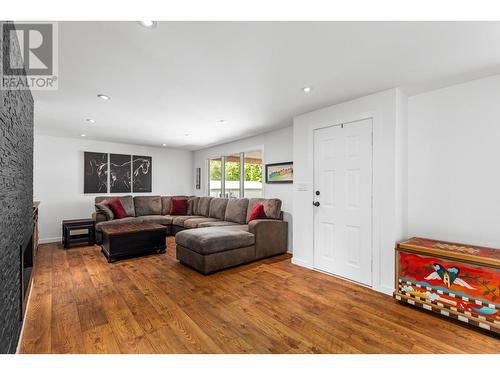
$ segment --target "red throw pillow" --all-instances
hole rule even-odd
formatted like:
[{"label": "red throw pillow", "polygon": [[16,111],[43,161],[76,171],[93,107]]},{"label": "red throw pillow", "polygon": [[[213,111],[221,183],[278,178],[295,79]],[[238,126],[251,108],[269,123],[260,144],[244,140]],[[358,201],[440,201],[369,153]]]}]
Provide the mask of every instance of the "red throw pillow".
[{"label": "red throw pillow", "polygon": [[117,219],[125,218],[128,216],[120,200],[119,199],[115,199],[107,203],[109,208],[110,208],[114,215],[114,218]]},{"label": "red throw pillow", "polygon": [[187,215],[188,207],[188,200],[186,199],[172,199],[171,204],[170,214],[173,215]]},{"label": "red throw pillow", "polygon": [[261,219],[265,219],[266,217],[263,204],[259,203],[255,205],[255,206],[251,212],[247,224],[251,221],[254,220]]}]

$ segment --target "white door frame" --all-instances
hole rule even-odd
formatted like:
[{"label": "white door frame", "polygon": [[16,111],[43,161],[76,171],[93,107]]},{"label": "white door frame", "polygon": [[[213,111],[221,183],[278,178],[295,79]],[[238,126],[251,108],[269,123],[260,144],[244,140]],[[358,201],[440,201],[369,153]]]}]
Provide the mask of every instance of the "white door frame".
[{"label": "white door frame", "polygon": [[313,163],[312,202],[314,201],[315,197],[314,193],[316,184],[315,177],[315,173],[316,161],[314,155],[316,154],[314,138],[315,132],[318,130],[336,126],[343,126],[348,124],[365,120],[371,120],[371,156],[372,172],[371,177],[372,181],[371,188],[371,238],[370,244],[371,262],[371,285],[366,285],[350,279],[347,279],[341,276],[332,274],[323,270],[317,268],[314,263],[316,248],[316,239],[315,216],[312,217],[313,221],[312,225],[313,227],[313,237],[312,241],[313,245],[313,268],[318,271],[338,277],[354,283],[360,285],[371,288],[373,287],[374,275],[374,216],[374,172],[375,168],[374,161],[374,117],[371,116],[363,118],[359,118],[334,124],[318,126],[312,129],[313,137],[312,147],[313,159]]},{"label": "white door frame", "polygon": [[292,263],[312,269],[313,243],[313,206],[311,202],[313,196],[312,183],[314,129],[340,123],[369,118],[373,118],[373,284],[372,289],[392,296],[394,289],[394,242],[407,238],[406,219],[407,202],[404,193],[406,186],[406,165],[403,160],[407,152],[403,149],[407,144],[407,122],[405,116],[407,108],[406,95],[401,90],[396,88],[369,95],[361,98],[330,106],[294,117],[294,188],[293,199],[294,221],[294,249]]},{"label": "white door frame", "polygon": [[[311,185],[313,180],[312,172],[314,165],[314,134],[315,130],[331,126],[336,124],[347,123],[372,118],[373,143],[372,152],[373,156],[372,193],[372,289],[387,294],[391,294],[393,290],[392,280],[390,286],[381,285],[381,256],[382,250],[381,223],[380,218],[382,214],[381,210],[383,206],[382,198],[384,185],[381,171],[384,167],[383,161],[386,157],[381,155],[384,151],[382,145],[385,137],[384,133],[384,120],[382,114],[385,112],[381,110],[349,111],[337,116],[333,116],[327,121],[320,121],[311,123],[308,127],[307,133],[308,153],[307,164],[311,171]],[[314,193],[311,188],[308,205],[310,214],[308,217],[310,221],[311,235],[313,238],[314,228],[314,221],[313,206],[310,202],[314,199]],[[295,264],[314,269],[313,264],[296,257],[291,261]],[[313,239],[309,242],[313,247]],[[312,250],[310,255],[314,256]]]}]

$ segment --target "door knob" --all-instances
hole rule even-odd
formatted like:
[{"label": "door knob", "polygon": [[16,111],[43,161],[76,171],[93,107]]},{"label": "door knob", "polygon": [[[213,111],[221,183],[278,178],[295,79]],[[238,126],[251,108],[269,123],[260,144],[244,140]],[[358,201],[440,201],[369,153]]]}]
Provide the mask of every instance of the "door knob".
[{"label": "door knob", "polygon": [[313,202],[313,205],[317,207],[321,205],[320,204],[319,202]]}]

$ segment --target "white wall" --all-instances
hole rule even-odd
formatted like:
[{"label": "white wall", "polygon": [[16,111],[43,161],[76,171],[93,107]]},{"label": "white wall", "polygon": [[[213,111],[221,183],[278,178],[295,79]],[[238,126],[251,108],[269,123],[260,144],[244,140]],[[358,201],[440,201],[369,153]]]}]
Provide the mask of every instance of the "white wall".
[{"label": "white wall", "polygon": [[57,241],[61,238],[61,220],[90,217],[94,209],[94,197],[102,194],[83,194],[83,169],[84,165],[83,156],[85,151],[146,155],[152,157],[152,195],[192,194],[193,189],[192,166],[192,152],[181,150],[140,146],[80,139],[55,137],[35,134],[34,147],[34,198],[41,201],[39,224],[41,242]]},{"label": "white wall", "polygon": [[373,246],[373,289],[389,294],[394,290],[394,242],[406,237],[406,184],[406,96],[399,89],[392,89],[375,94],[294,117],[294,189],[293,196],[294,218],[294,248],[293,263],[307,267],[313,268],[314,245],[313,240],[313,172],[314,168],[313,155],[313,138],[315,129],[367,118],[373,118],[373,232],[372,236]]},{"label": "white wall", "polygon": [[[285,128],[251,137],[221,145],[210,148],[204,149],[194,152],[194,168],[202,168],[201,185],[201,189],[193,191],[195,195],[207,195],[208,172],[206,160],[210,158],[227,155],[234,153],[259,149],[263,149],[263,164],[293,161],[293,127]],[[263,183],[264,196],[268,198],[279,198],[282,202],[282,209],[284,212],[284,219],[289,222],[289,232],[288,243],[289,251],[292,251],[293,235],[292,231],[293,195],[293,188],[292,184],[267,184]]]},{"label": "white wall", "polygon": [[395,225],[395,237],[399,240],[405,239],[408,235],[408,97],[402,90],[396,90],[397,97],[396,110],[396,132],[395,157],[395,181],[396,185],[395,190]]},{"label": "white wall", "polygon": [[411,235],[496,247],[500,246],[500,75],[490,77],[417,95],[409,98],[409,231]]}]

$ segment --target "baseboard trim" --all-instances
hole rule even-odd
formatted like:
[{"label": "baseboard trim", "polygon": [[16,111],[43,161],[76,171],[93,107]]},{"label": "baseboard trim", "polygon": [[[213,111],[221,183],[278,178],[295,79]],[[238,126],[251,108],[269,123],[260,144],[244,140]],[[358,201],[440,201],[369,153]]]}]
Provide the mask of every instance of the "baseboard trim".
[{"label": "baseboard trim", "polygon": [[44,244],[58,242],[62,242],[62,238],[60,237],[53,237],[55,238],[51,238],[39,239],[38,243],[40,244]]},{"label": "baseboard trim", "polygon": [[376,291],[387,295],[392,296],[394,289],[389,287],[383,286],[373,286],[373,288],[372,289]]},{"label": "baseboard trim", "polygon": [[313,265],[309,263],[302,260],[295,258],[297,257],[292,257],[291,263],[295,265],[297,265],[305,268],[312,269],[313,269]]},{"label": "baseboard trim", "polygon": [[371,285],[373,286],[366,285],[344,278],[340,276],[336,275],[317,269],[311,264],[300,259],[293,257],[291,261],[292,264],[306,268],[334,277],[350,282],[354,284],[359,285],[378,292],[391,296],[394,290],[390,287],[378,285]]}]

